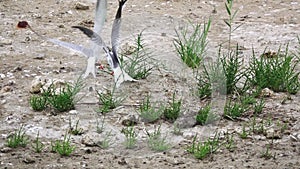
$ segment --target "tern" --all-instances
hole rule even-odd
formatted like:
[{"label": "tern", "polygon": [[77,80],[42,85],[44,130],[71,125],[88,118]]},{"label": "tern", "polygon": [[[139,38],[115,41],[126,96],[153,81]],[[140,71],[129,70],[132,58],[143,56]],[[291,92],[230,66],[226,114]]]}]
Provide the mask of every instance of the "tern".
[{"label": "tern", "polygon": [[119,86],[122,82],[127,81],[137,81],[131,77],[123,70],[122,70],[119,59],[117,54],[117,50],[119,46],[120,32],[121,21],[122,9],[123,5],[125,4],[127,0],[119,0],[119,7],[116,14],[112,29],[111,36],[112,50],[110,51],[99,34],[87,28],[80,26],[72,26],[73,28],[77,28],[90,38],[93,42],[102,48],[106,54],[106,55],[108,62],[112,69],[114,73],[114,77],[116,84],[116,86]]},{"label": "tern", "polygon": [[87,67],[85,72],[84,77],[87,77],[91,72],[95,78],[95,61],[99,58],[101,49],[102,48],[106,54],[107,60],[113,71],[114,75],[114,80],[116,84],[116,87],[119,87],[122,82],[127,81],[137,81],[130,77],[126,72],[121,69],[119,60],[117,54],[117,50],[119,42],[119,36],[121,20],[121,14],[123,6],[127,0],[119,0],[119,7],[117,11],[116,17],[113,24],[111,39],[112,41],[112,52],[110,52],[105,44],[99,34],[101,33],[104,22],[106,17],[107,5],[107,0],[97,0],[96,9],[95,19],[94,32],[86,28],[78,26],[73,27],[82,30],[88,30],[90,37],[93,33],[93,37],[100,40],[96,40],[91,37],[92,41],[91,48],[87,48],[80,45],[75,44],[62,41],[56,39],[52,39],[39,34],[34,30],[32,28],[26,21],[22,21],[18,23],[17,28],[28,28],[37,35],[42,38],[48,41],[63,47],[79,52],[83,54],[88,58]]}]

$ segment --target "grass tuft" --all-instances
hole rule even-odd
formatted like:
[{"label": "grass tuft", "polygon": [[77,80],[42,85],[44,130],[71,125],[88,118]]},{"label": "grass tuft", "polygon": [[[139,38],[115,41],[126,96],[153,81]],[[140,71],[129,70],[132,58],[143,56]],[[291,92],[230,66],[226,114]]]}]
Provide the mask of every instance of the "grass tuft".
[{"label": "grass tuft", "polygon": [[25,132],[22,125],[18,130],[19,131],[15,131],[15,133],[8,137],[7,142],[7,146],[13,148],[22,147],[26,147],[26,146],[28,143],[28,139],[25,135]]},{"label": "grass tuft", "polygon": [[184,63],[189,67],[194,69],[199,67],[202,60],[206,51],[207,43],[207,38],[208,32],[210,28],[211,23],[211,19],[209,19],[207,23],[204,24],[203,29],[204,30],[201,30],[201,26],[200,24],[192,25],[193,29],[191,34],[188,33],[188,26],[184,27],[181,31],[179,31],[175,29],[176,34],[176,38],[174,41],[174,45],[178,54],[183,62]]},{"label": "grass tuft", "polygon": [[53,143],[51,143],[51,148],[53,152],[57,152],[58,153],[62,156],[70,156],[71,153],[75,150],[75,146],[72,146],[70,143],[70,135],[65,134],[64,139],[62,140],[58,140]]}]

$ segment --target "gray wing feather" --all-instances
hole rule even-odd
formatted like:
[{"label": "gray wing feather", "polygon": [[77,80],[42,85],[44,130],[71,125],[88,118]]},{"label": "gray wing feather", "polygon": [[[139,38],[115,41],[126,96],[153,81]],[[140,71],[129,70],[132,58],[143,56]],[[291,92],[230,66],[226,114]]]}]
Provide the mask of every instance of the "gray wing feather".
[{"label": "gray wing feather", "polygon": [[117,50],[119,46],[120,36],[120,35],[121,19],[115,19],[113,24],[111,36],[112,50],[117,53]]},{"label": "gray wing feather", "polygon": [[107,12],[107,0],[97,0],[96,8],[95,19],[94,32],[95,32],[100,35],[101,33],[102,28],[104,24]]},{"label": "gray wing feather", "polygon": [[77,52],[83,53],[87,58],[91,57],[93,55],[93,51],[92,50],[79,45],[74,44],[62,41],[55,39],[47,39],[47,41],[49,41],[62,47],[64,47],[68,49],[71,49]]}]

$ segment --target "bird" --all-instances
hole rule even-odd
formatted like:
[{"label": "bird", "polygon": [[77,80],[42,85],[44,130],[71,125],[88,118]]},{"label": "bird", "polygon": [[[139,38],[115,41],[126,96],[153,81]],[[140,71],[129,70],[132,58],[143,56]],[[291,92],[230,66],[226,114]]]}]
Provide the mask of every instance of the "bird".
[{"label": "bird", "polygon": [[123,5],[125,4],[127,0],[119,0],[119,7],[118,9],[113,23],[111,35],[111,39],[112,47],[110,52],[109,48],[106,45],[101,37],[98,33],[91,30],[87,28],[80,26],[72,26],[72,28],[76,28],[83,32],[84,34],[90,38],[92,42],[93,42],[99,46],[103,49],[106,55],[108,62],[114,73],[114,77],[117,88],[121,83],[125,81],[136,81],[136,80],[129,76],[121,67],[117,52],[117,50],[119,46],[120,33],[121,19]]},{"label": "bird", "polygon": [[[94,78],[96,77],[95,70],[95,66],[96,60],[100,59],[99,58],[99,55],[101,50],[98,45],[96,45],[93,43],[91,43],[90,48],[83,47],[83,46],[67,42],[62,41],[55,39],[50,38],[41,35],[34,30],[32,28],[28,23],[27,21],[22,21],[17,24],[17,28],[28,28],[37,35],[43,39],[65,48],[81,53],[87,58],[87,65],[86,70],[83,76],[85,78],[90,74],[92,74]],[[94,27],[94,31],[100,34],[102,30],[105,21],[107,10],[107,0],[97,0],[96,7],[95,16]]]},{"label": "bird", "polygon": [[112,32],[112,52],[106,47],[100,36],[105,21],[107,10],[107,0],[97,0],[95,18],[94,31],[91,31],[100,38],[102,42],[100,45],[92,40],[91,47],[87,48],[83,46],[46,37],[46,36],[41,35],[34,30],[32,28],[27,21],[21,21],[17,24],[17,28],[28,28],[37,35],[45,40],[74,51],[82,53],[87,59],[87,67],[85,72],[83,76],[85,78],[91,73],[95,78],[95,66],[96,60],[98,60],[101,52],[101,48],[103,49],[106,55],[109,64],[113,71],[114,79],[117,88],[125,81],[137,81],[130,77],[126,72],[121,69],[119,60],[116,52],[117,50],[119,38],[119,32],[121,20],[121,14],[123,6],[127,0],[119,0],[119,7],[117,11],[116,18],[113,25]]}]

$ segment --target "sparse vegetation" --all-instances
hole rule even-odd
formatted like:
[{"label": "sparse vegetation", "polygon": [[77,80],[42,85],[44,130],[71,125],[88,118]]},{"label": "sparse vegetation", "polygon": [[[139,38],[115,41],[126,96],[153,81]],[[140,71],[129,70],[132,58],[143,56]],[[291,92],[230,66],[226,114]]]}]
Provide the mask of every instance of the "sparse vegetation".
[{"label": "sparse vegetation", "polygon": [[104,133],[104,137],[103,140],[96,144],[100,147],[100,148],[105,149],[109,148],[113,143],[112,138],[113,134],[112,136],[112,131],[111,131]]},{"label": "sparse vegetation", "polygon": [[142,119],[146,122],[154,122],[161,118],[162,114],[163,115],[164,108],[161,104],[157,109],[155,106],[154,107],[150,101],[150,95],[147,95],[145,99],[143,101],[140,107],[139,108],[139,114]]},{"label": "sparse vegetation", "polygon": [[175,100],[175,92],[173,93],[172,102],[169,103],[169,107],[168,105],[164,110],[163,114],[165,119],[169,121],[173,122],[179,117],[181,109],[181,99],[178,101]]},{"label": "sparse vegetation", "polygon": [[136,41],[136,46],[134,51],[127,56],[127,60],[124,59],[126,58],[122,55],[121,59],[121,64],[123,69],[133,78],[138,80],[147,78],[152,72],[151,72],[154,68],[158,66],[157,61],[153,58],[152,53],[144,42],[143,37],[142,39],[143,32],[142,32],[137,36]]},{"label": "sparse vegetation", "polygon": [[54,142],[51,143],[51,149],[53,152],[57,152],[58,153],[62,156],[70,156],[71,153],[75,150],[75,146],[72,146],[70,142],[70,135],[65,134],[64,139],[62,140],[58,140]]},{"label": "sparse vegetation", "polygon": [[75,128],[72,124],[71,118],[69,118],[69,133],[75,135],[79,135],[83,134],[83,129],[78,127],[79,123],[79,120],[76,121]]},{"label": "sparse vegetation", "polygon": [[211,107],[208,105],[204,106],[206,107],[201,108],[196,116],[196,120],[197,124],[204,125],[210,123],[211,123],[219,118],[218,117],[216,114],[215,114],[211,112]]},{"label": "sparse vegetation", "polygon": [[188,147],[187,151],[192,154],[193,154],[195,158],[199,159],[203,159],[215,152],[221,147],[219,138],[219,134],[216,133],[213,139],[207,139],[207,140],[203,142],[197,141],[197,136],[198,135],[194,136],[191,146]]},{"label": "sparse vegetation", "polygon": [[230,102],[226,103],[224,110],[224,115],[225,117],[230,119],[232,120],[242,116],[247,110],[247,109],[246,105],[243,104],[238,102],[228,101]]},{"label": "sparse vegetation", "polygon": [[125,128],[122,129],[122,133],[124,134],[126,138],[125,142],[125,146],[127,149],[131,149],[135,147],[137,139],[137,135],[135,131],[134,130],[133,126]]},{"label": "sparse vegetation", "polygon": [[45,146],[40,140],[39,136],[39,132],[38,132],[35,141],[34,139],[34,143],[32,145],[33,149],[34,147],[35,152],[40,153],[41,153],[43,149]]},{"label": "sparse vegetation", "polygon": [[63,87],[61,86],[58,88],[55,87],[53,83],[46,89],[44,89],[44,91],[41,95],[37,96],[33,95],[30,99],[30,106],[36,111],[40,111],[44,110],[49,106],[59,112],[62,112],[74,109],[75,108],[75,104],[80,100],[80,98],[76,98],[76,96],[84,86],[84,82],[81,76],[75,81],[74,85],[67,83]]},{"label": "sparse vegetation", "polygon": [[34,95],[30,97],[30,105],[34,111],[42,111],[46,109],[47,107],[48,101],[47,103],[47,98],[43,96],[38,96]]},{"label": "sparse vegetation", "polygon": [[7,146],[13,148],[22,147],[26,147],[26,146],[28,143],[28,138],[25,134],[25,132],[23,128],[23,126],[22,126],[16,131],[15,132],[15,133],[8,137],[7,142]]},{"label": "sparse vegetation", "polygon": [[99,112],[103,114],[105,114],[111,110],[119,106],[126,98],[127,97],[120,95],[119,97],[116,93],[116,88],[115,84],[112,90],[113,91],[108,90],[104,91],[97,91],[97,92],[101,106],[98,111]]},{"label": "sparse vegetation", "polygon": [[166,137],[167,136],[162,136],[160,128],[161,126],[160,124],[158,128],[155,127],[154,131],[151,134],[150,132],[146,130],[146,133],[148,137],[148,146],[149,146],[151,150],[158,151],[165,151],[170,148],[170,144],[167,142]]},{"label": "sparse vegetation", "polygon": [[288,55],[287,52],[281,55],[279,49],[276,57],[270,58],[263,58],[265,57],[256,58],[254,55],[250,64],[248,77],[247,79],[251,85],[255,87],[259,91],[265,88],[269,88],[275,92],[287,92],[291,94],[295,94],[299,91],[300,87],[299,76],[299,72],[295,72],[295,68],[298,62],[293,62],[293,57]]},{"label": "sparse vegetation", "polygon": [[183,62],[184,63],[189,67],[194,69],[199,67],[202,60],[206,51],[207,43],[207,38],[211,23],[211,19],[209,19],[208,22],[203,25],[203,31],[201,28],[201,24],[192,25],[192,33],[190,34],[188,33],[189,29],[188,25],[181,30],[180,31],[175,29],[176,34],[176,38],[174,41],[174,45],[178,54]]}]

